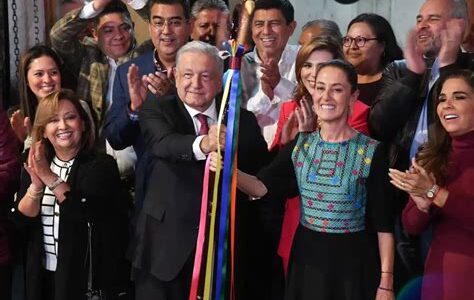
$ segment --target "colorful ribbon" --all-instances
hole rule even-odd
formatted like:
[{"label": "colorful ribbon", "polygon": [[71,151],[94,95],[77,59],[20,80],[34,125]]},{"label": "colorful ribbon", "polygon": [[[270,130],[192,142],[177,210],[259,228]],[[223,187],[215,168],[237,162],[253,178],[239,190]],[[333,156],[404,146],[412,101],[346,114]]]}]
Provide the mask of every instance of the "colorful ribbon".
[{"label": "colorful ribbon", "polygon": [[[220,162],[221,152],[218,144],[218,163],[216,167],[211,205],[211,211],[209,225],[207,221],[208,217],[209,173],[209,158],[206,163],[203,186],[200,220],[192,281],[189,300],[198,300],[199,286],[201,277],[205,245],[207,241],[207,255],[204,274],[203,300],[219,299],[225,300],[226,292],[225,288],[228,268],[227,263],[228,240],[230,235],[230,279],[229,292],[230,298],[234,300],[234,270],[235,222],[236,202],[237,152],[240,109],[240,95],[239,70],[244,48],[233,42],[232,51],[231,67],[224,76],[224,91],[218,116],[218,132],[223,121],[228,98],[229,100],[227,119],[226,142],[223,169]],[[219,183],[222,171],[223,172],[221,197],[219,201]],[[220,213],[217,216],[217,208],[219,202]],[[218,234],[216,243],[216,233]]]}]

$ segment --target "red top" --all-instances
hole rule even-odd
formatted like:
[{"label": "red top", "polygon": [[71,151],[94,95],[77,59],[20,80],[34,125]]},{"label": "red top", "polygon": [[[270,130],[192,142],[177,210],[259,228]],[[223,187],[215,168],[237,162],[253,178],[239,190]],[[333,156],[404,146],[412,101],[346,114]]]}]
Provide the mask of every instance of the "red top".
[{"label": "red top", "polygon": [[474,182],[474,131],[460,137],[454,137],[452,143],[452,151],[449,158],[447,181],[445,188],[450,192],[445,205],[441,208],[433,206],[429,215],[418,210],[414,202],[410,199],[403,212],[402,219],[405,230],[412,234],[421,234],[431,223],[433,228],[433,237],[429,253],[426,262],[422,288],[422,299],[436,300],[465,299],[474,299],[474,190],[472,186]]},{"label": "red top", "polygon": [[[368,123],[369,106],[368,106],[361,101],[357,99],[354,104],[352,113],[349,117],[348,122],[349,125],[358,131],[370,137]],[[280,109],[280,113],[279,118],[277,125],[277,129],[274,140],[270,148],[271,150],[276,146],[282,146],[280,142],[281,134],[283,126],[286,122],[291,114],[299,105],[299,100],[290,100],[287,102],[283,103]]]}]

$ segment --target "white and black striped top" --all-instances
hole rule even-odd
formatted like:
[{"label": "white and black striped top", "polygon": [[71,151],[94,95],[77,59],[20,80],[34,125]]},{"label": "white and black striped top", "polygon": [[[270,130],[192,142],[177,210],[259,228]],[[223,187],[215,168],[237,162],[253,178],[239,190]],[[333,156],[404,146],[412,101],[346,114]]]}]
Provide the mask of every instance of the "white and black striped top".
[{"label": "white and black striped top", "polygon": [[[52,193],[47,186],[44,191],[44,194],[41,205],[41,218],[43,226],[43,238],[45,254],[44,266],[46,270],[55,271],[57,264],[58,247],[59,227],[59,206],[56,198],[53,192]],[[66,181],[70,173],[74,159],[67,161],[63,161],[56,157],[55,157],[51,163],[51,170],[65,181]]]}]

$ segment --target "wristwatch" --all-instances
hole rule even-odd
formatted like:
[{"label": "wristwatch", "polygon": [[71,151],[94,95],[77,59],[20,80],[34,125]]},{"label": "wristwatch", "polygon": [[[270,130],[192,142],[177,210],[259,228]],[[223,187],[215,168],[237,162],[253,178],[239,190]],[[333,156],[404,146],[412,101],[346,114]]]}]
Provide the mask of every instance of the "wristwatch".
[{"label": "wristwatch", "polygon": [[438,185],[434,184],[426,193],[426,197],[430,200],[433,200],[436,196],[440,188]]}]

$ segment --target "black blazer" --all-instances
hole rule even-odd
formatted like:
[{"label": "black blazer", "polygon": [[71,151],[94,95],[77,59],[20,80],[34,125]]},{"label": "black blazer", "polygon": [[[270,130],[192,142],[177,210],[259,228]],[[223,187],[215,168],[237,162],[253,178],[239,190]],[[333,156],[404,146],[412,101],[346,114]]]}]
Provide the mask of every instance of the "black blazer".
[{"label": "black blazer", "polygon": [[[97,152],[85,153],[80,152],[74,162],[67,181],[72,189],[66,194],[66,198],[60,205],[60,212],[57,268],[55,274],[55,299],[82,300],[87,290],[88,268],[88,256],[87,252],[88,238],[87,230],[89,221],[93,223],[92,240],[94,288],[110,291],[128,285],[129,272],[125,256],[128,238],[127,211],[130,204],[126,191],[122,187],[118,170],[115,160],[110,156]],[[24,216],[16,209],[13,214],[17,226],[21,226],[27,234],[26,269],[26,300],[41,300],[42,272],[43,268],[42,261],[44,257],[43,232],[40,214],[32,218]],[[17,199],[22,199],[32,180],[26,171],[22,168],[21,184]]]},{"label": "black blazer", "polygon": [[[192,148],[196,135],[192,119],[178,96],[167,96],[157,100],[145,102],[140,113],[140,124],[147,150],[150,156],[149,174],[142,212],[139,217],[133,249],[133,266],[147,271],[160,280],[169,281],[176,277],[195,247],[197,238],[199,221],[203,178],[205,162],[195,160]],[[238,152],[239,158],[239,168],[250,173],[255,173],[261,166],[267,162],[267,148],[254,115],[247,111],[242,109],[240,115],[240,127]]]}]

